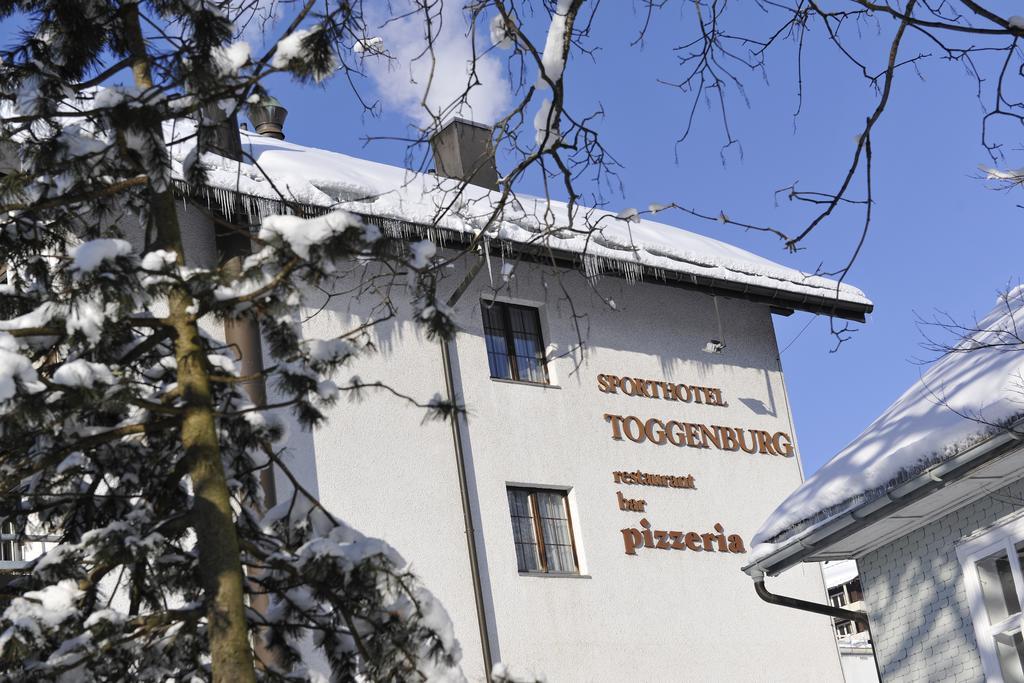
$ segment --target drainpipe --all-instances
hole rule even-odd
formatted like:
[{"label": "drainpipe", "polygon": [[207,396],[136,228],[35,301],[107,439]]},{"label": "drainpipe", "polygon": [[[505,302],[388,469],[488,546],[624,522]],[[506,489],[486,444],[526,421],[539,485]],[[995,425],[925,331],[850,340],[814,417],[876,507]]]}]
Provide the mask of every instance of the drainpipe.
[{"label": "drainpipe", "polygon": [[[488,627],[476,537],[476,533],[468,487],[466,456],[464,445],[464,438],[460,415],[452,415],[451,425],[467,543],[477,616],[485,673],[485,680],[490,680],[494,664]],[[448,401],[454,405],[456,399],[455,384],[451,361],[451,345],[455,342],[454,337],[450,340],[440,340],[443,369]],[[484,263],[483,256],[475,263],[447,302],[449,309],[454,306],[480,271]]]},{"label": "drainpipe", "polygon": [[874,653],[874,641],[866,612],[841,608],[830,605],[822,604],[772,593],[765,586],[764,572],[751,573],[754,583],[755,591],[760,598],[768,603],[841,619],[847,619],[864,625],[872,644],[872,656],[879,682],[883,680],[877,657]]},{"label": "drainpipe", "polygon": [[[230,346],[234,347],[238,355],[240,376],[255,378],[243,383],[242,387],[255,406],[262,407],[267,404],[267,390],[262,374],[264,369],[260,325],[252,314],[245,314],[236,319],[224,321],[225,342]],[[215,230],[215,241],[220,265],[224,273],[230,276],[237,276],[241,273],[243,260],[253,252],[248,225],[238,221],[235,230],[227,229]],[[214,151],[231,160],[241,163],[243,154],[237,118],[232,116],[214,130],[215,135],[211,146]],[[261,472],[261,483],[267,509],[276,504],[276,493],[272,464]],[[242,216],[242,212],[236,207],[235,215]]]},{"label": "drainpipe", "polygon": [[[225,344],[234,348],[238,356],[240,376],[253,378],[242,383],[241,387],[255,406],[262,407],[267,406],[267,389],[262,375],[264,370],[260,324],[253,314],[247,313],[235,319],[227,319],[224,323]],[[252,251],[248,225],[241,221],[235,223],[236,230],[215,228],[215,243],[222,272],[233,277],[241,274],[243,261]],[[216,129],[212,148],[221,155],[240,163],[243,156],[238,124],[236,116],[232,116]],[[269,509],[276,505],[276,490],[273,463],[260,472],[260,483],[264,497],[264,508]],[[253,646],[258,664],[274,667],[283,664],[281,654],[265,645],[262,638],[253,638]],[[269,612],[269,598],[261,593],[251,597],[250,604],[254,611],[263,616]],[[236,216],[244,215],[237,205],[234,212]]]},{"label": "drainpipe", "polygon": [[856,610],[850,610],[829,605],[812,602],[792,597],[773,594],[766,588],[763,573],[753,577],[754,581],[755,591],[760,598],[768,603],[837,618],[855,621],[869,627],[867,613]]},{"label": "drainpipe", "polygon": [[[498,182],[491,128],[455,117],[432,136],[430,142],[438,175],[462,181],[496,191]],[[488,627],[472,507],[468,489],[466,456],[462,423],[459,415],[453,415],[451,424],[470,564],[485,673],[484,680],[490,680],[494,664]],[[454,405],[457,399],[451,359],[455,338],[449,340],[441,340],[442,361],[448,401]],[[447,301],[448,308],[454,308],[485,264],[487,258],[482,253]]]}]

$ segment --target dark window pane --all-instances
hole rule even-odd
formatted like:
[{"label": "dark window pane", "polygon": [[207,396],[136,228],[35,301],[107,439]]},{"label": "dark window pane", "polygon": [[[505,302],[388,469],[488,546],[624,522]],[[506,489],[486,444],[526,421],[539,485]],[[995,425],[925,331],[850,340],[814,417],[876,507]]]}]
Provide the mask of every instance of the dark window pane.
[{"label": "dark window pane", "polygon": [[1024,683],[1024,638],[1019,630],[1014,632],[1006,632],[995,635],[996,652],[999,662],[1003,683]]},{"label": "dark window pane", "polygon": [[565,573],[573,573],[577,570],[569,527],[569,522],[566,512],[565,494],[561,492],[549,491],[540,491],[536,493],[542,529],[548,572]]},{"label": "dark window pane", "polygon": [[512,379],[510,363],[506,350],[506,342],[504,336],[498,336],[485,331],[485,339],[488,357],[489,368],[491,377],[506,379]]},{"label": "dark window pane", "polygon": [[537,309],[498,302],[482,302],[484,331],[491,377],[539,383],[548,382],[544,358],[544,346],[540,328],[539,314]]},{"label": "dark window pane", "polygon": [[990,624],[994,625],[1021,611],[1012,575],[1011,565],[1006,551],[1002,550],[978,562],[977,568],[980,585]]},{"label": "dark window pane", "polygon": [[508,355],[507,332],[505,328],[504,311],[501,304],[496,303],[491,305],[484,301],[482,308],[485,341],[488,357],[490,373],[492,377],[504,379],[513,379],[510,361]]},{"label": "dark window pane", "polygon": [[529,496],[529,492],[521,489],[508,489],[508,496],[518,568],[519,571],[539,571],[540,567],[538,546],[535,531],[535,526]]},{"label": "dark window pane", "polygon": [[[513,528],[517,561],[519,571],[537,571],[555,573],[576,574],[578,570],[564,491],[509,488],[507,492]],[[535,537],[539,529],[541,538]]]},{"label": "dark window pane", "polygon": [[0,529],[0,561],[5,562],[19,562],[23,560],[22,548],[21,544],[17,536],[16,529],[13,522],[5,521]]}]

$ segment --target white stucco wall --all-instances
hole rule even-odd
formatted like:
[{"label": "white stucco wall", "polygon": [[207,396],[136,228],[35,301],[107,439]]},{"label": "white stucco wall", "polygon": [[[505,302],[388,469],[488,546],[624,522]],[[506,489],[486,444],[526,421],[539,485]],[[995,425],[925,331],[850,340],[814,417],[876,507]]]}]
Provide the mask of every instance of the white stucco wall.
[{"label": "white stucco wall", "polygon": [[[486,268],[455,307],[462,328],[452,357],[466,406],[470,478],[494,657],[521,672],[543,674],[550,680],[841,681],[842,673],[829,619],[763,604],[740,569],[747,555],[642,549],[634,556],[625,555],[621,531],[647,518],[655,528],[709,533],[716,522],[748,542],[761,521],[800,481],[798,458],[613,441],[604,412],[792,433],[769,307],[719,298],[726,352],[715,356],[701,351],[708,339],[720,337],[713,301],[707,295],[655,284],[630,284],[612,277],[598,282],[601,293],[616,302],[612,311],[575,271],[561,278],[572,304],[561,289],[557,272],[520,264],[508,299],[540,307],[553,387],[497,382],[489,378],[479,301],[491,289]],[[292,425],[287,456],[296,475],[338,515],[366,533],[392,542],[449,610],[464,651],[464,669],[473,681],[484,678],[450,424],[423,421],[424,412],[385,392],[367,389],[360,400],[340,400],[323,428],[311,434]],[[569,488],[583,578],[523,576],[517,572],[506,493],[509,483]],[[399,317],[373,328],[378,353],[356,361],[351,370],[365,382],[381,381],[423,402],[445,392],[440,350],[408,321],[408,302],[394,289]],[[602,373],[722,388],[726,408],[599,393],[595,376]],[[380,311],[368,310],[379,299],[338,297],[303,325],[308,337],[333,337]],[[189,263],[209,266],[214,255],[210,222],[195,208],[180,213]],[[825,591],[818,566],[801,566],[772,581],[774,592],[825,602]],[[638,470],[657,474],[694,475],[696,490],[614,484],[611,472]],[[615,493],[648,500],[645,513],[619,511]],[[450,291],[463,275],[456,268],[445,285]],[[314,312],[309,308],[295,311],[303,319]]]},{"label": "white stucco wall", "polygon": [[[510,293],[516,302],[539,305],[550,353],[553,388],[494,381],[489,377],[479,303],[489,286],[486,268],[455,309],[462,326],[453,357],[466,405],[471,475],[495,658],[524,673],[542,673],[551,680],[838,681],[843,679],[829,619],[769,605],[756,598],[750,579],[740,571],[747,555],[648,549],[626,556],[621,531],[647,518],[654,528],[708,533],[716,522],[748,543],[761,521],[801,481],[797,458],[613,441],[604,412],[792,433],[769,307],[719,298],[726,352],[717,356],[701,351],[708,339],[720,336],[710,296],[655,284],[630,284],[610,277],[599,282],[602,294],[615,300],[616,311],[604,305],[576,272],[561,279],[573,301],[570,307],[552,273],[520,264]],[[370,391],[362,402],[341,401],[331,412],[329,423],[295,450],[314,449],[319,496],[331,509],[366,533],[382,536],[400,550],[449,609],[464,650],[466,675],[481,680],[482,667],[450,426],[423,420],[423,412],[387,395]],[[506,492],[509,483],[569,487],[583,578],[522,576],[517,571]],[[353,370],[366,382],[380,380],[422,400],[444,392],[440,348],[401,319],[381,326],[375,332],[381,353],[356,362]],[[604,394],[596,386],[599,373],[720,387],[728,408]],[[825,602],[825,591],[818,566],[797,567],[772,583],[774,592]],[[338,298],[303,327],[311,338],[335,335],[366,313]],[[612,471],[637,469],[658,474],[695,475],[696,490],[614,484]],[[647,499],[646,513],[620,511],[615,498],[620,489],[626,497]],[[587,348],[583,355],[577,347],[577,324]]]},{"label": "white stucco wall", "polygon": [[845,683],[878,683],[879,680],[874,658],[870,648],[846,648],[840,647],[840,657]]}]

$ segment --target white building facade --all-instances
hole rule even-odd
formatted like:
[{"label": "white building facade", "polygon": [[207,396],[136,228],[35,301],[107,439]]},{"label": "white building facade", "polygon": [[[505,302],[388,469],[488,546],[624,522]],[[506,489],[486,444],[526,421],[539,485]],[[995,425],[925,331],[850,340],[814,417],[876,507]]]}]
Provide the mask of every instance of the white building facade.
[{"label": "white building facade", "polygon": [[[397,316],[372,328],[377,353],[356,361],[361,381],[385,384],[420,400],[449,392],[468,410],[458,424],[424,421],[423,410],[385,393],[335,406],[324,429],[291,437],[292,463],[327,507],[351,524],[394,545],[448,609],[464,652],[463,668],[470,680],[483,680],[490,665],[502,662],[521,675],[544,675],[548,680],[843,681],[829,618],[778,610],[758,599],[743,573],[752,534],[765,514],[802,480],[798,452],[772,321],[773,314],[805,310],[862,318],[871,306],[858,292],[783,268],[741,250],[655,222],[614,221],[598,234],[603,275],[570,245],[548,243],[540,254],[512,231],[498,233],[478,260],[455,261],[448,278],[459,333],[447,347],[418,333],[408,301],[395,297]],[[290,168],[299,152],[316,155],[350,181],[396,173],[401,202],[354,208],[374,219],[414,221],[422,195],[401,195],[412,184],[406,172],[277,141],[255,141],[261,168]],[[375,315],[358,300],[312,298],[297,315],[310,338],[334,337]],[[819,567],[808,565],[782,579],[783,590],[806,599],[826,600]],[[612,251],[617,235],[627,234],[660,264]],[[708,252],[669,258],[678,238]],[[440,230],[427,235],[457,251],[459,236]],[[684,272],[674,270],[701,258],[719,261]]]},{"label": "white building facade", "polygon": [[[731,321],[727,353],[711,355],[701,349],[717,331],[713,301],[706,295],[657,285],[608,283],[617,309],[588,305],[587,351],[582,358],[560,355],[576,344],[576,329],[568,304],[552,297],[529,269],[521,269],[509,294],[498,299],[497,309],[511,304],[534,312],[540,321],[548,384],[492,378],[482,317],[489,301],[486,280],[470,289],[455,310],[461,327],[452,352],[460,398],[469,411],[462,429],[493,660],[558,680],[678,680],[683,673],[688,680],[841,680],[827,618],[777,612],[757,598],[740,571],[751,532],[774,503],[801,481],[797,457],[702,446],[709,436],[671,425],[662,445],[662,426],[653,424],[654,442],[643,432],[648,420],[757,430],[792,450],[792,429],[768,306],[720,299],[722,316]],[[450,426],[423,422],[422,412],[395,399],[375,399],[337,407],[326,428],[310,436],[318,495],[336,513],[401,550],[450,611],[465,652],[467,672],[482,671],[456,461]],[[381,329],[381,356],[360,362],[363,378],[384,381],[412,395],[427,396],[445,390],[440,345],[418,337],[409,321]],[[602,392],[602,374],[715,389],[724,406]],[[811,656],[785,661],[776,658],[776,636],[751,634],[752,623],[770,623]],[[824,598],[819,570],[810,566],[787,580],[788,591],[808,597]],[[323,338],[351,324],[349,305],[310,321],[310,334]],[[582,281],[573,293],[577,307],[592,297]],[[543,545],[563,544],[538,558],[537,537]],[[671,485],[643,485],[663,478],[674,478]],[[701,655],[679,659],[680,650]],[[748,432],[743,443],[754,451]]]},{"label": "white building facade", "polygon": [[[367,329],[376,352],[357,358],[352,369],[368,387],[360,400],[341,400],[314,433],[292,426],[285,456],[300,482],[340,518],[395,547],[448,610],[463,651],[462,668],[470,680],[484,680],[495,663],[554,681],[842,681],[837,646],[828,617],[775,609],[758,598],[740,569],[749,562],[751,537],[761,521],[803,478],[771,316],[802,311],[862,319],[872,304],[856,289],[788,269],[728,245],[658,223],[610,218],[589,235],[531,238],[529,219],[503,225],[476,251],[447,268],[441,290],[459,295],[452,308],[460,332],[447,344],[426,338],[414,320],[410,295],[397,288],[388,301],[395,315]],[[204,205],[203,212],[183,202],[181,214],[189,263],[209,266],[218,255],[208,212],[227,202],[247,207],[254,222],[283,186],[312,212],[344,208],[412,239],[429,238],[441,245],[440,256],[456,255],[474,235],[469,217],[429,216],[436,178],[242,132],[242,143],[263,172],[278,174],[273,190],[236,171],[210,171],[214,193],[181,192]],[[307,339],[335,338],[381,315],[367,299],[313,293],[294,313]],[[826,601],[821,571],[816,565],[797,568],[779,581],[779,589],[807,600]],[[421,403],[449,395],[467,408],[457,423],[424,420],[424,408],[373,386],[379,383]],[[488,191],[469,187],[474,202],[488,199]],[[292,484],[278,475],[277,487],[284,496]]]},{"label": "white building facade", "polygon": [[[867,624],[850,619],[833,618],[833,626],[839,647],[840,659],[846,683],[877,683],[879,679],[869,632]],[[864,611],[863,591],[856,560],[841,560],[823,563],[822,567],[829,603],[834,607],[857,611]]]}]

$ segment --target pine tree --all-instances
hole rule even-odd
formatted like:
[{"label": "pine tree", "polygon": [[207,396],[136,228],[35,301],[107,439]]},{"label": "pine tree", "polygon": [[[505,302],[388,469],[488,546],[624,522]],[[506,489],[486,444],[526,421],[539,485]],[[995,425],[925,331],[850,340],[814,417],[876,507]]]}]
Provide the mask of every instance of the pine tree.
[{"label": "pine tree", "polygon": [[[365,537],[328,513],[294,481],[295,493],[267,512],[259,477],[272,464],[289,477],[278,450],[283,429],[271,410],[252,404],[242,385],[261,378],[275,391],[274,408],[289,408],[306,427],[317,426],[340,391],[330,376],[370,350],[359,335],[317,340],[301,338],[291,313],[306,293],[354,265],[412,290],[419,322],[431,336],[451,335],[452,323],[435,294],[431,264],[376,229],[344,211],[317,217],[272,216],[253,234],[254,253],[217,269],[186,266],[177,209],[181,187],[203,187],[212,161],[224,154],[219,135],[246,103],[266,96],[260,81],[281,70],[304,82],[321,79],[335,70],[335,51],[345,36],[362,35],[362,17],[344,2],[315,15],[309,1],[271,52],[257,57],[235,39],[239,4],[225,0],[8,0],[0,3],[4,18],[17,14],[25,27],[17,45],[3,53],[0,69],[1,145],[9,172],[0,180],[0,257],[7,282],[0,287],[0,519],[14,523],[20,534],[52,536],[58,541],[8,588],[10,601],[0,619],[0,680],[212,680],[216,681],[309,680],[299,645],[312,642],[327,658],[334,680],[460,679],[459,650],[445,612],[407,570],[401,556],[381,541]],[[219,322],[258,319],[273,362],[259,378],[240,376],[231,351],[213,332]],[[450,415],[452,406],[437,400],[422,405],[430,413]],[[248,228],[221,220],[222,228],[247,236]],[[173,146],[192,149],[177,167]],[[273,660],[255,662],[252,641]]]}]

